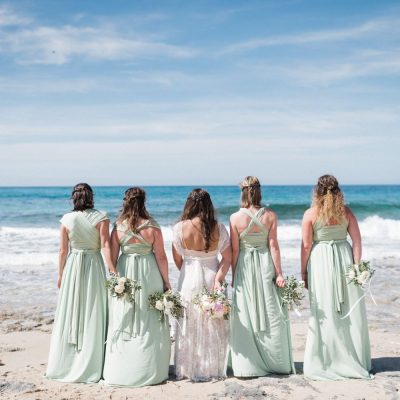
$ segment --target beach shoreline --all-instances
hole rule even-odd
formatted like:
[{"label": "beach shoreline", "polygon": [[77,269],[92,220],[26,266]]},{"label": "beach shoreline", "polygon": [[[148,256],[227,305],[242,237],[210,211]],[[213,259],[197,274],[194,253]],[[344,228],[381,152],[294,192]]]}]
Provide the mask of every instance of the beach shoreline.
[{"label": "beach shoreline", "polygon": [[171,377],[166,383],[150,387],[132,388],[109,387],[101,384],[83,384],[65,383],[47,380],[44,376],[46,368],[53,319],[31,313],[31,317],[10,311],[0,314],[0,396],[5,399],[94,399],[234,399],[242,399],[251,398],[311,400],[328,399],[363,399],[367,400],[384,399],[400,399],[400,344],[397,333],[370,324],[370,334],[374,379],[369,380],[319,381],[310,381],[305,379],[301,372],[308,323],[291,314],[291,327],[294,361],[299,374],[287,376],[270,376],[251,379],[240,379],[230,376],[222,381],[194,383],[186,380],[178,381],[174,379],[172,361],[170,367]]}]

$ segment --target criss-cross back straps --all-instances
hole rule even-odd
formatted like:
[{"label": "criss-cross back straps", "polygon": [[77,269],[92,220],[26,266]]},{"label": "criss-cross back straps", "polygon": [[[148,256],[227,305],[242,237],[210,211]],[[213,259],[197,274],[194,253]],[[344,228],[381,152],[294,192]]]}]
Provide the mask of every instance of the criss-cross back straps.
[{"label": "criss-cross back straps", "polygon": [[262,232],[267,233],[268,231],[266,227],[261,223],[260,219],[263,214],[264,214],[265,210],[265,208],[260,208],[255,215],[252,212],[245,208],[241,208],[240,211],[242,212],[251,218],[251,219],[248,225],[244,231],[242,231],[241,235],[246,235],[253,226],[254,224],[258,226],[262,231]]},{"label": "criss-cross back straps", "polygon": [[125,221],[121,224],[116,224],[118,230],[118,226],[122,226],[125,228],[119,230],[125,234],[122,239],[120,239],[121,244],[124,245],[128,244],[128,243],[132,238],[136,238],[137,239],[142,243],[149,245],[151,245],[150,243],[146,241],[140,233],[142,229],[150,227],[159,228],[159,226],[156,222],[151,220],[147,220],[136,228],[136,233],[131,231],[127,225],[126,221]]}]

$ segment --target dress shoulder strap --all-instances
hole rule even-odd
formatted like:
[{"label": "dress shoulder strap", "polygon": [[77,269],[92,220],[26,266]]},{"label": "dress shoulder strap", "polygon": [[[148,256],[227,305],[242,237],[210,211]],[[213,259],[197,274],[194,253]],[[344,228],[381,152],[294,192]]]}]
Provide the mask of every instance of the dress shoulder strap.
[{"label": "dress shoulder strap", "polygon": [[[120,223],[116,222],[115,225],[116,229],[120,232],[124,234],[124,235],[120,240],[120,244],[122,245],[126,245],[133,238],[134,238],[145,244],[150,244],[140,235],[139,231],[140,229],[135,232],[133,232],[130,228],[125,219],[125,221],[124,221]],[[137,228],[143,227],[144,224],[143,224]]]},{"label": "dress shoulder strap", "polygon": [[251,219],[247,227],[241,234],[242,235],[248,234],[249,230],[254,226],[252,225],[257,225],[263,232],[267,232],[268,231],[265,226],[261,223],[260,219],[261,217],[265,212],[265,208],[260,208],[255,215],[252,212],[245,208],[241,208],[240,211],[250,217]]}]

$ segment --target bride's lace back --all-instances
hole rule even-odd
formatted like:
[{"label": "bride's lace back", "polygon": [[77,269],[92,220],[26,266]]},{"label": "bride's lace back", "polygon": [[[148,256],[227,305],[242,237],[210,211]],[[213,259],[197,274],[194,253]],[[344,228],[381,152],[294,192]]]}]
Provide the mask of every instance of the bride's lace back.
[{"label": "bride's lace back", "polygon": [[227,230],[223,224],[218,223],[219,235],[218,245],[216,249],[208,252],[188,249],[184,247],[182,237],[182,222],[178,222],[173,228],[173,242],[175,249],[183,258],[183,262],[178,283],[178,288],[186,308],[186,316],[177,328],[175,356],[176,374],[179,379],[185,377],[195,381],[208,380],[212,378],[220,378],[225,376],[226,366],[227,342],[229,325],[226,320],[212,319],[202,315],[192,303],[192,299],[206,287],[210,290],[213,288],[215,277],[219,264],[218,255],[231,244]]}]

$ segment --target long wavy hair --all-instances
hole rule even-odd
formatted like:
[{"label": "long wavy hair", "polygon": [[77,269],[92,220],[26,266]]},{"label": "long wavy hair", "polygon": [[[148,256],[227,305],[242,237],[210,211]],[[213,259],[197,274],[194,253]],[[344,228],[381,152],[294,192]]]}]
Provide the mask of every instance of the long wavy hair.
[{"label": "long wavy hair", "polygon": [[132,232],[137,232],[137,227],[139,219],[142,218],[147,220],[152,218],[145,207],[146,195],[144,190],[138,187],[133,187],[126,190],[123,200],[123,204],[121,213],[119,218],[123,221],[126,220],[128,221],[128,225]]},{"label": "long wavy hair", "polygon": [[92,189],[90,185],[86,183],[79,183],[74,186],[71,195],[71,199],[73,203],[73,211],[83,211],[87,209],[94,209],[94,194]]},{"label": "long wavy hair", "polygon": [[314,190],[312,206],[316,206],[318,213],[318,217],[324,225],[333,222],[339,222],[344,220],[346,215],[345,208],[344,197],[337,180],[333,175],[324,175],[319,178]]},{"label": "long wavy hair", "polygon": [[241,207],[246,208],[252,206],[261,207],[261,199],[262,199],[260,182],[257,177],[253,176],[246,176],[240,185],[241,191]]},{"label": "long wavy hair", "polygon": [[198,188],[191,191],[188,196],[180,219],[181,221],[195,218],[195,217],[199,217],[201,221],[201,225],[202,232],[205,242],[205,251],[208,252],[211,242],[213,239],[213,234],[217,225],[217,221],[215,217],[215,210],[209,194],[205,189]]}]

